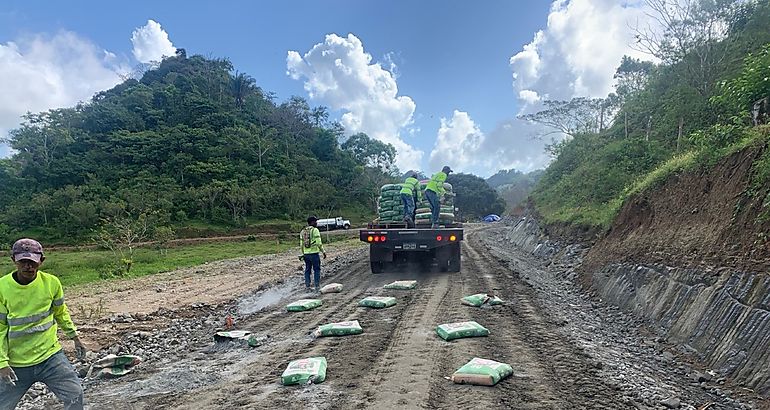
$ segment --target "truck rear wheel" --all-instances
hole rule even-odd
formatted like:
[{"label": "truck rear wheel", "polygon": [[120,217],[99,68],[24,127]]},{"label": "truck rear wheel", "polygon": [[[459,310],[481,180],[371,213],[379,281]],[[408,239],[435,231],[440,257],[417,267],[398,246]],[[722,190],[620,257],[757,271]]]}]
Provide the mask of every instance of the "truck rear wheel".
[{"label": "truck rear wheel", "polygon": [[385,268],[385,264],[384,262],[376,261],[372,261],[370,262],[371,272],[374,274],[378,274],[384,272]]},{"label": "truck rear wheel", "polygon": [[460,272],[461,268],[461,249],[459,241],[458,243],[454,244],[450,246],[450,255],[448,263],[448,272]]}]

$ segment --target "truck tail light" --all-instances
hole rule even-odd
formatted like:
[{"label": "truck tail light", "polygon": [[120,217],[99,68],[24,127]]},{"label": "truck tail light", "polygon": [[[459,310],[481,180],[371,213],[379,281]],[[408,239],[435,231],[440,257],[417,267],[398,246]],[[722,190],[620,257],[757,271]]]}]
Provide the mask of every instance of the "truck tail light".
[{"label": "truck tail light", "polygon": [[385,242],[386,240],[386,236],[381,236],[380,238],[380,242]]},{"label": "truck tail light", "polygon": [[378,236],[374,236],[374,242],[379,242],[380,237]]},{"label": "truck tail light", "polygon": [[443,238],[441,235],[437,235],[436,238],[436,240],[440,242],[441,240],[442,242]]},{"label": "truck tail light", "polygon": [[372,237],[371,235],[367,237],[367,241],[369,242],[373,242],[374,239],[373,236]]},{"label": "truck tail light", "polygon": [[457,237],[455,235],[451,235],[449,238],[450,241],[453,242],[457,240]]}]

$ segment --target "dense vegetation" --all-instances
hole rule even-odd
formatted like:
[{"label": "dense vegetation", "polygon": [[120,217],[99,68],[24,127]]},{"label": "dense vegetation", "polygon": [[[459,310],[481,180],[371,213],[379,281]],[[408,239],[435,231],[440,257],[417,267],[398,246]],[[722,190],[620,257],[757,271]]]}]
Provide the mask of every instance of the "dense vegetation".
[{"label": "dense vegetation", "polygon": [[453,190],[456,194],[455,201],[455,207],[459,209],[459,213],[458,217],[464,220],[473,221],[483,217],[489,214],[495,214],[502,215],[506,207],[505,201],[498,194],[483,178],[470,174],[459,173],[457,174],[450,174],[447,179],[448,183],[452,184]]},{"label": "dense vegetation", "polygon": [[371,199],[381,183],[395,175],[394,148],[360,134],[345,140],[341,125],[330,122],[325,107],[312,108],[298,96],[280,104],[256,85],[252,77],[235,71],[229,60],[187,56],[181,48],[177,55],[166,59],[137,79],[129,79],[109,90],[96,94],[91,101],[72,107],[27,115],[21,127],[11,132],[7,142],[17,152],[11,158],[0,160],[0,239],[5,243],[21,235],[33,235],[48,243],[90,240],[98,227],[122,219],[142,221],[151,237],[157,227],[166,227],[159,232],[168,235],[169,227],[200,226],[244,227],[265,220],[303,220],[310,212],[332,217],[344,210],[361,214],[371,214]]},{"label": "dense vegetation", "polygon": [[[659,65],[624,57],[616,73],[617,85],[614,93],[604,99],[578,99],[548,102],[545,110],[525,118],[553,127],[569,136],[564,141],[549,147],[556,160],[549,166],[532,195],[536,208],[548,222],[564,222],[593,227],[607,227],[627,197],[655,186],[672,173],[714,163],[714,159],[751,144],[767,145],[767,135],[751,128],[753,102],[770,95],[770,3],[765,1],[703,0],[691,2],[691,8],[662,8],[660,19],[670,22],[662,36],[639,31],[639,45],[660,59]],[[662,0],[647,0],[652,5],[673,4]],[[762,184],[770,179],[759,175],[754,184]]]}]

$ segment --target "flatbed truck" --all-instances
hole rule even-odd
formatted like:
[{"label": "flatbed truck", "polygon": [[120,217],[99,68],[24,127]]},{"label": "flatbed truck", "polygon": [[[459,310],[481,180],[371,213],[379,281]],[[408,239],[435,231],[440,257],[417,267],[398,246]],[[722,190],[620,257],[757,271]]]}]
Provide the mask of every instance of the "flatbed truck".
[{"label": "flatbed truck", "polygon": [[423,271],[431,270],[434,262],[440,272],[459,272],[461,268],[461,242],[464,238],[462,224],[453,224],[443,225],[437,229],[431,229],[428,224],[424,227],[408,228],[406,224],[390,224],[370,223],[367,228],[359,230],[360,240],[370,245],[369,252],[370,264],[372,273],[380,273],[395,270],[397,266],[410,263],[415,264]]}]

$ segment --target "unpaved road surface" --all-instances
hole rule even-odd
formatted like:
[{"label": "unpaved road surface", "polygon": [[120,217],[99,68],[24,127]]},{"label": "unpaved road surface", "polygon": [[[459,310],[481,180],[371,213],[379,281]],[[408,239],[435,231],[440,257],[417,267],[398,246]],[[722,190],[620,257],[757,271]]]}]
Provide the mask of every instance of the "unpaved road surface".
[{"label": "unpaved road surface", "polygon": [[[112,327],[121,337],[106,351],[134,353],[149,359],[132,373],[118,380],[86,380],[86,399],[92,408],[160,409],[265,408],[351,409],[370,408],[652,409],[665,408],[664,400],[677,400],[682,408],[701,409],[763,408],[764,401],[751,401],[750,394],[738,394],[721,385],[693,381],[690,375],[695,369],[683,354],[666,352],[666,342],[644,334],[640,323],[612,309],[593,303],[560,275],[562,267],[547,267],[507,246],[500,239],[505,228],[467,228],[461,273],[404,273],[370,274],[365,247],[344,248],[334,262],[325,264],[325,283],[338,282],[345,286],[343,293],[322,295],[323,306],[310,312],[292,313],[285,310],[286,303],[306,297],[299,274],[282,272],[283,279],[269,283],[256,278],[241,285],[253,292],[220,304],[197,303],[172,310],[163,309]],[[510,363],[515,374],[493,387],[456,385],[445,378],[475,356]],[[327,381],[317,385],[284,387],[279,384],[280,375],[290,360],[324,355],[328,361]],[[269,338],[257,348],[236,344],[214,344],[211,335],[229,313],[236,318],[236,327]],[[445,342],[434,333],[437,324],[474,320],[490,329],[490,336]],[[309,335],[320,324],[357,319],[365,330],[360,336],[314,338]],[[508,302],[502,306],[478,309],[460,304],[462,296],[493,290]],[[358,307],[357,302],[367,296],[395,296],[399,302],[394,307],[378,310]],[[382,289],[391,280],[417,279],[417,289],[405,291]]]}]

